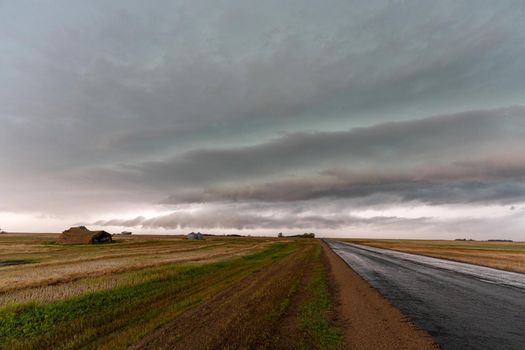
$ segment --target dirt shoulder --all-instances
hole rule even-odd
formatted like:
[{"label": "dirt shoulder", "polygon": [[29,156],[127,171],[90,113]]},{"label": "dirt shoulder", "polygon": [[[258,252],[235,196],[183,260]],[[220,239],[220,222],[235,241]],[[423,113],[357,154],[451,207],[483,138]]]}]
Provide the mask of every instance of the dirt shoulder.
[{"label": "dirt shoulder", "polygon": [[330,277],[335,290],[339,317],[345,324],[345,340],[350,349],[390,349],[410,349],[419,350],[439,348],[428,333],[418,328],[413,324],[396,308],[376,290],[371,286],[356,273],[338,256],[326,245],[326,244],[322,243],[330,268]]}]

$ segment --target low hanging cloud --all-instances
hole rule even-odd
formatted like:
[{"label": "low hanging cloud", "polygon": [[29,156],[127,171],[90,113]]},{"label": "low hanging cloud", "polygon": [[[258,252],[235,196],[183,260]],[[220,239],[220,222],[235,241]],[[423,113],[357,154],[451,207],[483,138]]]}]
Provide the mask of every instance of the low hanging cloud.
[{"label": "low hanging cloud", "polygon": [[221,202],[248,202],[253,201],[276,202],[292,202],[325,198],[358,198],[370,196],[377,194],[391,194],[390,200],[394,203],[401,201],[412,201],[431,204],[464,203],[497,203],[504,204],[520,202],[525,200],[525,185],[521,182],[491,183],[475,181],[466,181],[451,183],[429,182],[408,182],[372,183],[317,182],[296,180],[298,181],[285,181],[278,183],[267,183],[260,186],[235,187],[211,189],[202,192],[198,191],[173,195],[160,202],[164,204],[200,203]]},{"label": "low hanging cloud", "polygon": [[[402,201],[417,201],[434,204],[451,203],[509,203],[524,199],[525,152],[525,106],[472,111],[401,122],[384,123],[371,127],[332,132],[290,133],[269,141],[253,145],[214,149],[208,148],[190,150],[160,160],[119,164],[109,167],[98,167],[92,164],[30,181],[22,180],[28,175],[17,176],[18,181],[24,181],[6,209],[18,205],[28,206],[27,196],[34,198],[46,198],[48,208],[65,211],[69,208],[110,208],[115,205],[124,206],[160,203],[166,205],[190,203],[229,202],[285,202],[314,201],[324,198],[363,198],[377,194],[389,194],[381,199],[391,203]],[[49,196],[42,188],[53,189],[53,196]],[[63,206],[66,201],[76,205]]]},{"label": "low hanging cloud", "polygon": [[222,230],[237,230],[243,234],[262,232],[274,234],[279,231],[294,232],[314,231],[321,236],[339,235],[343,234],[355,237],[365,236],[386,237],[393,235],[397,237],[415,237],[429,235],[433,237],[452,238],[469,238],[486,239],[503,238],[521,240],[522,234],[524,208],[510,210],[507,215],[498,215],[494,217],[485,217],[457,216],[453,218],[445,219],[437,217],[413,217],[383,216],[363,217],[350,214],[345,211],[342,206],[329,214],[323,211],[318,215],[307,213],[297,213],[290,209],[272,211],[270,206],[256,212],[247,205],[232,205],[217,207],[209,207],[190,212],[183,210],[175,211],[171,213],[148,217],[141,216],[131,219],[118,219],[100,220],[90,224],[105,227],[123,227],[144,230],[180,230],[184,233],[188,230],[202,229],[218,233],[225,232]]},{"label": "low hanging cloud", "polygon": [[525,106],[517,106],[508,108],[474,111],[410,121],[385,123],[366,128],[356,128],[348,131],[332,132],[290,133],[268,142],[252,146],[216,149],[195,149],[167,159],[127,165],[115,173],[147,184],[150,180],[152,186],[205,186],[211,184],[299,174],[314,171],[318,172],[334,166],[348,166],[354,169],[368,169],[377,173],[398,172],[405,168],[434,168],[436,163],[446,167],[461,168],[480,166],[483,161],[507,163],[511,168],[515,160],[521,161],[524,157],[521,150],[525,148]]},{"label": "low hanging cloud", "polygon": [[[92,179],[103,183],[112,179],[165,189],[171,186],[198,187],[232,181],[293,175],[337,167],[349,167],[354,170],[369,169],[378,173],[399,172],[403,169],[417,167],[421,170],[436,168],[435,164],[456,169],[461,167],[465,169],[499,162],[511,169],[514,162],[523,160],[522,150],[525,146],[525,106],[514,107],[474,111],[401,122],[390,122],[371,127],[332,132],[289,133],[270,141],[250,146],[193,149],[164,159],[143,162],[122,164],[110,167],[92,168]],[[83,181],[90,174],[83,169]]]},{"label": "low hanging cloud", "polygon": [[304,230],[313,229],[339,229],[350,226],[379,224],[383,225],[398,224],[402,223],[407,224],[426,221],[426,218],[408,219],[404,218],[388,217],[363,218],[341,213],[334,215],[298,215],[286,210],[278,213],[267,210],[262,213],[256,213],[250,210],[241,210],[237,207],[226,207],[218,208],[206,208],[192,212],[184,211],[176,211],[171,213],[148,218],[141,216],[131,219],[121,219],[99,220],[91,224],[101,226],[138,227],[142,229],[188,229],[192,228],[215,229],[255,230],[262,229],[300,229]]},{"label": "low hanging cloud", "polygon": [[172,195],[162,200],[163,204],[198,203],[229,201],[294,202],[328,197],[341,198],[363,197],[378,193],[392,194],[402,200],[418,200],[430,203],[459,203],[499,201],[503,203],[524,199],[525,155],[521,150],[525,148],[525,107],[516,107],[467,112],[412,121],[381,124],[373,127],[355,129],[344,132],[334,132],[290,134],[270,142],[253,146],[213,150],[209,149],[190,151],[166,160],[126,166],[120,169],[106,171],[107,178],[164,191],[171,191]]},{"label": "low hanging cloud", "polygon": [[258,201],[267,202],[291,202],[327,198],[354,198],[370,196],[374,194],[390,194],[404,201],[418,201],[434,204],[450,203],[495,202],[508,203],[525,199],[525,162],[522,164],[517,161],[513,163],[501,161],[462,162],[442,167],[435,165],[388,173],[351,171],[347,169],[333,169],[322,172],[317,176],[307,177],[294,177],[278,181],[246,185],[232,185],[192,191],[182,191],[163,200],[164,204]]}]

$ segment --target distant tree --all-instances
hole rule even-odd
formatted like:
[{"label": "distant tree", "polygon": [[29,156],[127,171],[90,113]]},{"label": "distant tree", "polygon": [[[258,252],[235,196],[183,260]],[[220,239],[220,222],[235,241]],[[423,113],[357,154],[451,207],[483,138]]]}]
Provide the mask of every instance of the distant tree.
[{"label": "distant tree", "polygon": [[315,238],[315,234],[313,233],[303,233],[305,234],[300,234],[291,236],[291,237],[304,238]]},{"label": "distant tree", "polygon": [[281,232],[279,232],[277,236],[278,238],[282,238],[283,237],[283,233]]}]

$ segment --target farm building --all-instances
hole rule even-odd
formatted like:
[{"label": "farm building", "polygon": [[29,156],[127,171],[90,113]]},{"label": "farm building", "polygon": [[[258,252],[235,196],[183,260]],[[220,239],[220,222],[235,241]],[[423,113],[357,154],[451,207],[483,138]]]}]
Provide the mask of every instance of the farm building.
[{"label": "farm building", "polygon": [[105,231],[92,231],[83,226],[77,227],[72,227],[61,234],[57,242],[63,244],[93,244],[110,243],[112,242],[112,238],[111,234]]},{"label": "farm building", "polygon": [[188,240],[200,240],[204,239],[202,234],[200,232],[194,233],[196,232],[192,232],[188,234],[187,237]]},{"label": "farm building", "polygon": [[130,235],[133,233],[129,231],[122,231],[121,234],[124,235]]}]

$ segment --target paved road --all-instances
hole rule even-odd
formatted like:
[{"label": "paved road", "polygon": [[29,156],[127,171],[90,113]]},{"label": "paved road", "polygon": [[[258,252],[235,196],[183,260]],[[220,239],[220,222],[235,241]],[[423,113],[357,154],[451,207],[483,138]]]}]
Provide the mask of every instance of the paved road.
[{"label": "paved road", "polygon": [[446,349],[525,349],[525,274],[509,272],[457,262],[382,249],[344,243],[332,240],[326,240],[330,247],[351,267],[407,315],[420,327],[426,330]]}]

